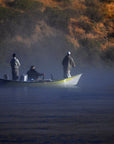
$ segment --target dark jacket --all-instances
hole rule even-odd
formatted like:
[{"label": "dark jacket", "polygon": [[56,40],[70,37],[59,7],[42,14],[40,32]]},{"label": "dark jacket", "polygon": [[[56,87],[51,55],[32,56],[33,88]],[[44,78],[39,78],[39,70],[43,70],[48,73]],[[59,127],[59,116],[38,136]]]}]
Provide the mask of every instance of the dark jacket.
[{"label": "dark jacket", "polygon": [[75,67],[75,63],[73,59],[70,55],[66,55],[63,60],[62,63],[64,69],[69,70],[73,67]]},{"label": "dark jacket", "polygon": [[45,74],[39,73],[34,69],[30,69],[27,73],[28,77],[28,80],[37,80],[39,76],[43,76]]}]

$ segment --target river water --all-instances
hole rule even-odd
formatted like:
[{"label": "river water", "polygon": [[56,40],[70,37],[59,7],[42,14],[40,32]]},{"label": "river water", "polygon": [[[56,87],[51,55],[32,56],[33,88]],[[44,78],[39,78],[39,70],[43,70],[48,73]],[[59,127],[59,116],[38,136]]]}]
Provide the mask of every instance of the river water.
[{"label": "river water", "polygon": [[77,87],[73,88],[45,88],[40,88],[0,88],[0,144],[16,144],[20,143],[25,144],[96,144],[94,143],[101,144],[114,144],[114,92],[112,88],[98,89],[100,88],[93,89],[89,89]]}]

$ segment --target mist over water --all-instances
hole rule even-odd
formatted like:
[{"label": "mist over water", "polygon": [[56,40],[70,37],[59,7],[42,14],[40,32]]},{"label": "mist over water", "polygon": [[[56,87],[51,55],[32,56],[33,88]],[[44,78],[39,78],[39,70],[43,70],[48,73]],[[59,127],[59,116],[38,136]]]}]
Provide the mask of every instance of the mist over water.
[{"label": "mist over water", "polygon": [[94,90],[94,89],[98,88],[96,89],[105,89],[112,88],[113,90],[114,84],[114,75],[113,77],[114,70],[112,68],[106,69],[102,68],[104,69],[100,68],[101,69],[96,68],[94,69],[89,69],[85,71],[84,72],[80,81],[80,86],[82,87],[86,87],[84,88],[90,89],[90,88]]},{"label": "mist over water", "polygon": [[[0,86],[0,144],[19,144],[17,143],[26,144],[96,144],[114,144],[114,73],[114,69],[112,68],[107,69],[106,63],[102,61],[99,52],[94,51],[94,44],[90,50],[85,46],[81,48],[74,47],[67,37],[67,33],[48,25],[40,14],[35,15],[28,13],[27,15],[23,13],[22,15],[16,17],[16,25],[14,20],[9,18],[9,22],[5,22],[1,20],[0,35],[1,35],[0,40],[0,79],[6,73],[11,80],[11,69],[9,63],[13,53],[16,53],[21,63],[20,71],[20,75],[26,74],[31,65],[35,65],[37,71],[44,73],[47,80],[52,73],[55,80],[63,79],[63,71],[61,62],[67,51],[71,51],[72,56],[76,63],[76,67],[71,72],[72,76],[82,73],[82,76],[77,86],[69,88],[55,88],[37,87],[33,88],[29,87],[15,87],[17,88],[9,87],[5,88]],[[107,65],[110,65],[110,61]]]},{"label": "mist over water", "polygon": [[113,138],[114,128],[113,130],[114,125],[113,121],[114,117],[114,93],[112,76],[112,72],[108,73],[110,75],[106,75],[106,71],[102,76],[100,72],[95,72],[94,74],[92,70],[89,74],[86,70],[81,78],[77,87],[65,88],[55,88],[37,87],[33,88],[29,87],[5,88],[0,88],[0,143],[6,143],[10,144],[14,143],[16,144],[20,143],[27,144],[34,144],[38,143],[45,144],[49,143],[56,144],[91,144],[97,143],[100,144],[113,144],[114,142]]},{"label": "mist over water", "polygon": [[[92,144],[96,143],[101,144],[113,144],[114,125],[113,121],[114,117],[114,78],[113,74],[114,72],[113,68],[106,69],[105,66],[95,67],[94,69],[87,65],[90,61],[91,65],[98,60],[98,64],[102,60],[94,57],[91,63],[91,59],[86,60],[86,53],[78,51],[78,54],[75,50],[71,49],[69,43],[65,39],[64,33],[54,29],[39,21],[34,28],[33,33],[24,35],[22,31],[18,31],[23,28],[21,26],[16,29],[16,33],[13,37],[9,37],[4,43],[3,48],[3,55],[5,54],[4,61],[2,61],[0,68],[0,78],[3,77],[4,73],[8,74],[8,75],[11,80],[11,71],[10,67],[9,62],[13,53],[15,52],[21,63],[20,74],[26,74],[31,65],[35,65],[37,71],[45,73],[45,78],[48,79],[52,73],[55,80],[63,79],[63,71],[61,62],[67,51],[70,50],[74,59],[76,63],[76,67],[71,72],[72,76],[82,73],[82,76],[77,86],[68,88],[55,88],[37,87],[33,88],[29,87],[16,87],[4,88],[0,86],[0,143],[4,144],[8,143],[9,144],[15,143],[16,144],[20,143],[25,144]],[[8,48],[5,50],[6,46]]]}]

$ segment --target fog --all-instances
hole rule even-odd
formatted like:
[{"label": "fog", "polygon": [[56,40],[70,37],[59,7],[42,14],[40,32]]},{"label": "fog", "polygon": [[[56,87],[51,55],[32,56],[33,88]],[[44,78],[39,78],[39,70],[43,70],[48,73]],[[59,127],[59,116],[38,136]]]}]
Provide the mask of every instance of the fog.
[{"label": "fog", "polygon": [[[61,78],[63,77],[62,70],[62,60],[63,58],[66,54],[69,49],[69,46],[68,46],[64,36],[64,33],[58,30],[52,28],[43,23],[41,24],[37,23],[33,31],[30,35],[26,35],[28,34],[24,33],[24,37],[22,33],[18,35],[18,32],[22,26],[17,27],[16,34],[12,37],[9,38],[7,37],[3,44],[4,49],[1,54],[5,55],[5,57],[3,57],[4,61],[3,60],[0,67],[2,76],[4,74],[2,73],[7,73],[11,79],[10,68],[10,67],[9,63],[12,56],[12,53],[16,53],[17,55],[17,57],[20,61],[21,65],[20,70],[20,74],[26,73],[30,67],[31,65],[35,65],[37,70],[40,72],[44,72],[46,75],[46,77],[50,77],[50,74],[53,74],[55,78]],[[42,28],[42,32],[41,30]]]},{"label": "fog", "polygon": [[[62,61],[67,52],[67,51],[71,51],[71,56],[73,57],[76,64],[76,67],[71,70],[71,75],[74,76],[74,75],[82,73],[83,74],[79,82],[79,86],[82,87],[92,87],[93,89],[99,87],[99,88],[106,87],[113,87],[114,83],[113,82],[113,73],[114,71],[113,66],[108,63],[103,62],[103,61],[100,56],[96,51],[91,52],[91,53],[87,51],[87,48],[80,49],[76,48],[74,48],[72,44],[66,39],[66,33],[65,33],[46,24],[44,21],[35,19],[33,22],[32,19],[30,24],[26,27],[26,23],[24,23],[24,21],[19,18],[20,22],[20,25],[15,25],[14,30],[13,29],[9,29],[7,32],[7,36],[5,32],[5,38],[2,42],[1,47],[1,54],[0,52],[1,57],[0,72],[0,77],[3,77],[4,73],[8,75],[9,79],[11,79],[11,74],[10,61],[12,57],[12,53],[16,53],[17,57],[20,61],[21,65],[20,70],[20,75],[25,74],[29,69],[31,65],[35,65],[37,71],[42,72],[40,73],[45,73],[45,77],[46,79],[50,78],[52,73],[55,80],[62,79],[63,79],[63,74]],[[12,27],[9,27],[6,29],[10,28]],[[11,36],[11,32],[13,33]]]},{"label": "fog", "polygon": [[103,144],[110,144],[114,143],[113,133],[114,134],[114,94],[114,69],[111,62],[105,63],[100,56],[99,52],[95,51],[96,47],[89,51],[87,47],[79,49],[76,47],[66,38],[68,33],[50,26],[46,23],[40,14],[27,12],[29,13],[21,13],[15,18],[5,22],[0,21],[0,79],[6,73],[11,80],[11,72],[10,61],[14,52],[21,63],[20,72],[20,76],[28,71],[31,65],[35,65],[37,71],[45,74],[46,79],[50,78],[52,73],[55,80],[63,79],[63,74],[62,61],[68,50],[71,51],[71,56],[75,59],[76,67],[71,69],[71,75],[73,76],[81,73],[82,75],[77,86],[66,88],[56,87],[58,88],[50,87],[2,87],[0,84],[0,143],[14,143],[33,144],[40,143],[44,144],[48,143],[59,144],[88,144],[98,143]]},{"label": "fog", "polygon": [[[83,144],[87,144],[85,143],[93,144],[95,143],[110,144],[114,143],[113,135],[114,131],[113,127],[114,125],[113,121],[114,117],[114,89],[105,89],[89,87],[82,87],[83,81],[87,84],[86,81],[88,78],[88,76],[83,75],[78,87],[72,88],[48,88],[42,87],[32,88],[28,87],[16,88],[0,88],[0,143],[8,143],[8,144],[12,143],[33,144],[39,143],[46,144],[44,143],[65,144],[63,143],[70,144],[78,143]],[[89,86],[92,84],[93,87],[93,82],[97,83],[99,82],[98,77],[93,79],[93,74],[89,80]]]}]

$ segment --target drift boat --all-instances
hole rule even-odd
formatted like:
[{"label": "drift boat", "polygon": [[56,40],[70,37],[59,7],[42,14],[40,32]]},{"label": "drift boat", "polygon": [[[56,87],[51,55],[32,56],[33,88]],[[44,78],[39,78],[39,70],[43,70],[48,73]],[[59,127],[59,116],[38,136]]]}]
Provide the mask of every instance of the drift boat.
[{"label": "drift boat", "polygon": [[77,85],[82,74],[78,74],[78,75],[65,79],[56,81],[49,80],[45,80],[44,78],[44,80],[32,81],[16,81],[10,80],[0,79],[0,86],[9,86],[13,87],[16,86],[31,87],[46,86],[53,86],[51,87],[55,86],[60,87],[58,86],[62,87],[66,87],[73,86]]}]

